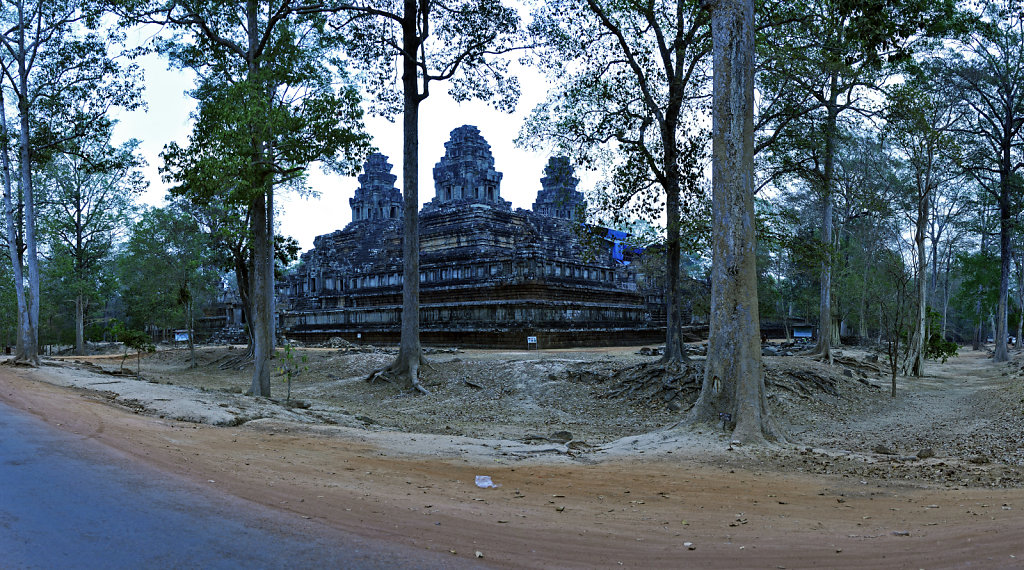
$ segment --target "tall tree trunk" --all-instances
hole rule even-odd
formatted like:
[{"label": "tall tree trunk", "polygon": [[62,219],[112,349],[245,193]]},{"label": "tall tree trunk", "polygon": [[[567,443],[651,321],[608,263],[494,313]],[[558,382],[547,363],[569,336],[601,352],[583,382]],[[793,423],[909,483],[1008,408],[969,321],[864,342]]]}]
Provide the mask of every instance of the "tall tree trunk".
[{"label": "tall tree trunk", "polygon": [[23,324],[28,318],[28,306],[25,289],[24,264],[18,236],[19,227],[15,217],[15,208],[13,199],[14,191],[11,172],[11,160],[3,91],[0,91],[0,147],[2,151],[3,169],[3,194],[4,216],[9,257],[11,261],[17,304],[17,325],[15,337],[15,358],[16,362],[24,353],[24,338],[22,334]]},{"label": "tall tree trunk", "polygon": [[31,169],[29,99],[28,90],[28,68],[24,3],[19,1],[18,8],[19,16],[18,55],[17,59],[19,84],[18,105],[20,124],[19,140],[20,148],[20,165],[21,186],[24,211],[24,241],[25,251],[24,258],[28,274],[28,286],[25,292],[26,311],[19,325],[22,346],[14,360],[38,366],[39,358],[38,325],[39,321],[39,296],[40,284],[35,225],[35,209]]},{"label": "tall tree trunk", "polygon": [[667,245],[666,258],[666,313],[667,317],[666,346],[662,361],[669,364],[688,361],[682,337],[682,301],[680,277],[681,248],[680,244],[681,214],[678,155],[676,131],[678,124],[678,106],[671,105],[662,129],[663,149],[663,162],[665,166],[666,188]]},{"label": "tall tree trunk", "polygon": [[253,359],[255,355],[254,348],[255,344],[254,333],[254,328],[252,324],[252,316],[254,312],[252,289],[252,283],[250,277],[250,263],[251,259],[247,252],[247,248],[242,248],[240,252],[233,254],[237,288],[242,307],[242,318],[247,338],[247,345],[244,354],[239,357],[238,361]]},{"label": "tall tree trunk", "polygon": [[993,358],[995,362],[1006,362],[1009,358],[1007,347],[1008,327],[1008,288],[1011,269],[1011,235],[1012,227],[1009,182],[1010,173],[1008,166],[1010,162],[1009,148],[1005,152],[1005,174],[1001,173],[999,202],[1000,230],[1000,278],[997,311],[995,318],[995,330],[993,338],[995,342]]},{"label": "tall tree trunk", "polygon": [[[255,357],[251,393],[256,396],[271,397],[270,361],[273,357],[275,348],[274,279],[273,174],[263,166],[272,143],[269,133],[260,130],[254,136],[253,142],[254,164],[260,170],[258,194],[254,200],[250,226],[252,230],[254,267],[253,284],[253,308],[252,323]],[[247,0],[246,6],[247,16],[248,48],[247,53],[248,77],[254,81],[258,81],[259,65],[257,57],[259,40],[258,33],[258,3],[254,0]],[[266,105],[272,106],[272,86],[267,86]]]},{"label": "tall tree trunk", "polygon": [[402,22],[404,56],[402,61],[403,71],[403,186],[404,197],[403,270],[403,300],[399,352],[395,360],[384,372],[371,374],[371,379],[381,373],[406,389],[415,388],[421,392],[428,393],[418,380],[418,372],[422,357],[420,340],[419,289],[418,162],[418,109],[423,97],[420,92],[416,58],[419,51],[420,39],[417,34],[417,0],[404,0],[404,10]]},{"label": "tall tree trunk", "polygon": [[911,371],[914,377],[921,377],[923,372],[925,352],[927,313],[927,254],[925,246],[925,236],[929,214],[928,207],[928,193],[925,189],[924,195],[919,198],[914,238],[917,254],[917,273],[918,277],[916,290],[917,302],[917,313],[913,338],[913,344],[910,348],[912,360]]},{"label": "tall tree trunk", "polygon": [[701,393],[689,417],[696,422],[718,422],[720,413],[731,414],[735,424],[733,437],[745,443],[781,437],[770,418],[765,395],[760,343],[754,225],[753,162],[753,91],[754,57],[753,0],[702,0],[702,6],[711,12],[714,61],[712,196],[713,233],[712,238],[712,282],[708,353]]},{"label": "tall tree trunk", "polygon": [[[26,293],[27,313],[21,325],[22,353],[16,356],[16,360],[36,365],[39,363],[39,342],[38,337],[40,280],[35,227],[35,209],[30,156],[28,101],[24,98],[19,106],[21,115],[20,151],[21,169],[21,183],[24,207],[24,231],[25,259],[28,275],[28,280]],[[22,88],[27,90],[27,82],[23,81]]]},{"label": "tall tree trunk", "polygon": [[951,263],[947,257],[944,268],[943,295],[943,305],[942,316],[941,335],[944,340],[948,340],[947,335],[947,323],[949,300],[949,289],[950,285],[949,280],[950,267]]},{"label": "tall tree trunk", "polygon": [[1021,259],[1022,252],[1014,252],[1014,262],[1017,274],[1017,296],[1018,308],[1020,311],[1017,321],[1017,329],[1014,341],[1015,348],[1019,350],[1022,342],[1021,335],[1024,330],[1024,260]]},{"label": "tall tree trunk", "polygon": [[190,354],[190,368],[198,368],[195,347],[194,304],[193,303],[190,290],[189,295],[189,299],[186,305],[188,328],[188,346]]},{"label": "tall tree trunk", "polygon": [[84,295],[80,294],[75,297],[75,355],[85,355],[84,328],[86,301]]},{"label": "tall tree trunk", "polygon": [[260,193],[253,205],[251,224],[253,232],[254,256],[253,295],[253,313],[250,325],[254,342],[255,358],[251,391],[254,396],[270,397],[271,392],[270,375],[270,360],[274,352],[273,311],[273,234],[267,228],[271,222],[269,214],[267,190]]},{"label": "tall tree trunk", "polygon": [[[933,307],[937,307],[939,302],[938,295],[938,247],[941,236],[941,231],[937,232],[932,232],[931,247],[931,252],[930,256],[931,260],[930,297],[930,302]],[[934,205],[929,209],[934,212],[935,208]]]},{"label": "tall tree trunk", "polygon": [[[821,243],[822,251],[818,336],[818,340],[813,353],[821,356],[831,363],[832,359],[831,348],[832,316],[831,288],[832,282],[832,261],[833,217],[834,206],[832,196],[832,190],[837,132],[837,112],[834,100],[828,107],[828,113],[825,128],[825,152],[823,170],[823,178],[821,182],[822,218]],[[837,78],[833,74],[832,81],[832,97],[835,98]]]},{"label": "tall tree trunk", "polygon": [[860,299],[858,314],[858,337],[861,345],[865,345],[869,342],[867,320],[867,299],[868,293],[867,288],[869,264],[865,262],[862,274],[861,301]]}]

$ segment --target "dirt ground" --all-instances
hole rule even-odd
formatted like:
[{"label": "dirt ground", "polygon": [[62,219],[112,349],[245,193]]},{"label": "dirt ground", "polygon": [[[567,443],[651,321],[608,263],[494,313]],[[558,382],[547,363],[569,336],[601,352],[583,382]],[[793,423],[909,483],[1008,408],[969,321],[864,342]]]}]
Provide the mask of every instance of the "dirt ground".
[{"label": "dirt ground", "polygon": [[[984,352],[965,351],[945,364],[928,363],[924,379],[900,379],[895,400],[889,397],[889,380],[867,352],[847,349],[832,367],[797,355],[765,357],[769,403],[791,441],[761,448],[733,446],[720,425],[694,428],[681,424],[691,391],[684,383],[624,390],[620,370],[657,360],[632,348],[520,352],[440,350],[430,355],[433,367],[422,376],[431,396],[406,394],[389,385],[365,383],[365,376],[394,357],[391,350],[342,345],[332,348],[296,349],[301,374],[293,380],[291,401],[285,402],[284,378],[275,378],[275,400],[247,398],[248,372],[221,367],[240,351],[219,347],[200,348],[198,368],[190,368],[187,350],[168,350],[143,358],[141,378],[117,375],[119,356],[72,357],[48,362],[40,369],[0,368],[0,400],[39,416],[54,426],[101,442],[133,458],[246,499],[345,530],[451,554],[452,559],[502,567],[596,567],[915,568],[1024,567],[1024,358],[995,366]],[[487,475],[500,487],[480,489],[474,481]]]}]

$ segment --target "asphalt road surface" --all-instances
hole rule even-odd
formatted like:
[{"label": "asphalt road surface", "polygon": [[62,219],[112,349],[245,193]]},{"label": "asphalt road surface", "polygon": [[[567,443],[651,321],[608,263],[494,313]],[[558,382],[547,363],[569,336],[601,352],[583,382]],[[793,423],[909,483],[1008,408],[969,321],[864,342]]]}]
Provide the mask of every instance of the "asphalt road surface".
[{"label": "asphalt road surface", "polygon": [[35,417],[0,403],[0,568],[430,568],[449,568],[466,564],[450,557],[340,533],[326,526],[252,504],[136,464],[87,439],[55,429]]}]

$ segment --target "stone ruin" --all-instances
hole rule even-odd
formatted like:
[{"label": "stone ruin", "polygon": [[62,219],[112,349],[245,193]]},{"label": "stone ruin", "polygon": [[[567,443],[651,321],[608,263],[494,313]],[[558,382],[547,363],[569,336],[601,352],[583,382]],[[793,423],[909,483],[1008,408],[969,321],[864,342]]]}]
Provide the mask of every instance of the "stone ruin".
[{"label": "stone ruin", "polygon": [[[663,294],[643,291],[629,257],[637,253],[603,229],[581,224],[585,202],[567,157],[554,157],[548,161],[533,210],[515,209],[501,197],[501,179],[488,144],[476,127],[466,125],[453,130],[444,155],[434,168],[435,196],[420,210],[420,301],[421,341],[425,344],[528,348],[528,339],[536,338],[538,348],[656,342],[664,340],[664,308],[657,305]],[[302,254],[298,268],[279,282],[281,328],[287,337],[318,343],[334,337],[374,343],[395,342],[399,338],[402,296],[402,197],[386,156],[374,153],[367,158],[359,186],[350,202],[353,220],[345,228],[316,238],[313,249]]]}]

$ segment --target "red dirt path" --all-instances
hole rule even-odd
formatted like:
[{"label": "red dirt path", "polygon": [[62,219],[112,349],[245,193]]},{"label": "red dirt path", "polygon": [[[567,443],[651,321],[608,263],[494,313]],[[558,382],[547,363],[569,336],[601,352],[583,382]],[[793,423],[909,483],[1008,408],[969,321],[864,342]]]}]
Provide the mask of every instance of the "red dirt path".
[{"label": "red dirt path", "polygon": [[[432,458],[394,457],[362,442],[295,432],[272,433],[242,426],[226,428],[162,420],[110,406],[94,393],[64,389],[31,379],[39,372],[0,368],[0,401],[33,414],[57,428],[93,439],[139,461],[245,499],[367,537],[378,538],[471,559],[480,551],[487,565],[515,567],[752,568],[1024,568],[1024,489],[913,489],[843,478],[813,477],[685,460],[628,460],[589,465],[481,464]],[[476,474],[489,474],[502,488],[478,490],[473,481]]]}]

